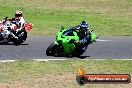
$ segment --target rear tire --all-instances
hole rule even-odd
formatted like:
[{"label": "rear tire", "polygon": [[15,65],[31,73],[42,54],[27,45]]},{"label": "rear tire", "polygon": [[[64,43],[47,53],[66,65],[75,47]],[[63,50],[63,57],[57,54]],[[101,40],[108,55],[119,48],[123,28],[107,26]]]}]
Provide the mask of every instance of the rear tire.
[{"label": "rear tire", "polygon": [[54,43],[53,43],[47,48],[46,53],[46,55],[49,56],[54,56],[56,53],[57,55],[58,45]]}]

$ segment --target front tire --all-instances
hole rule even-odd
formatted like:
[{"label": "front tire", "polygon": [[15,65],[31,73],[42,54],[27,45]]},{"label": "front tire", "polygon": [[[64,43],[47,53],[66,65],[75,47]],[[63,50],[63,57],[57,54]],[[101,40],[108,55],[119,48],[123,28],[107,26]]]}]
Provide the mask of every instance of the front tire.
[{"label": "front tire", "polygon": [[[28,32],[24,31],[23,30],[23,35],[19,36],[21,37],[18,36],[18,40],[14,39],[13,43],[16,45],[19,45],[25,41],[27,37],[27,33]],[[20,33],[18,33],[18,35],[21,34],[22,32]]]},{"label": "front tire", "polygon": [[46,55],[49,56],[55,56],[55,54],[57,54],[58,49],[58,45],[54,43],[53,43],[47,48],[46,52]]},{"label": "front tire", "polygon": [[22,43],[26,40],[27,36],[27,32],[26,31],[22,31],[25,33],[20,37],[19,38],[18,42],[21,44]]}]

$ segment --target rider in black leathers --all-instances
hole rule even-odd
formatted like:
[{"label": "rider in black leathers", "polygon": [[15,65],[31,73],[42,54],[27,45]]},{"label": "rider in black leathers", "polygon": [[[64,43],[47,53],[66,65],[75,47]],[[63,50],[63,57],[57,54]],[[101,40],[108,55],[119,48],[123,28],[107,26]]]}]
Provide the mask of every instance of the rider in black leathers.
[{"label": "rider in black leathers", "polygon": [[[79,25],[68,29],[70,33],[72,31],[78,32],[77,33],[79,37],[79,41],[74,41],[75,46],[76,44],[76,49],[73,51],[73,53],[73,54],[78,55],[78,54],[77,53],[79,53],[79,56],[81,54],[83,54],[86,50],[89,43],[90,45],[91,39],[90,35],[91,33],[89,26],[88,28],[88,23],[86,21],[82,21]],[[79,51],[79,52],[77,52],[75,53],[74,51]]]}]

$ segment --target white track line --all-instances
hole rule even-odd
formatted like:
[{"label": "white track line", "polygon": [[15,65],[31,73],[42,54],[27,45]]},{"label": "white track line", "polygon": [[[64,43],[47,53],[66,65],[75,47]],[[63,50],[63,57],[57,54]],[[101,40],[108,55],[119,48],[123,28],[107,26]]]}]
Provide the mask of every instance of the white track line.
[{"label": "white track line", "polygon": [[100,39],[96,39],[96,41],[105,41],[103,42],[108,41],[113,41],[111,40],[106,40]]},{"label": "white track line", "polygon": [[16,60],[0,60],[0,62],[14,62],[18,60]]},{"label": "white track line", "polygon": [[132,59],[78,59],[81,60],[101,60],[99,61],[104,60],[132,60]]},{"label": "white track line", "polygon": [[57,61],[68,60],[66,59],[32,59],[30,60],[41,61]]},{"label": "white track line", "polygon": [[[58,61],[71,60],[75,60],[73,59],[29,59],[32,61],[37,61],[35,62],[40,61],[46,61],[44,62],[53,61]],[[77,59],[80,60],[101,60],[99,61],[104,60],[132,60],[132,59]],[[20,61],[18,60],[0,60],[0,62],[4,63],[5,62],[11,62]]]}]

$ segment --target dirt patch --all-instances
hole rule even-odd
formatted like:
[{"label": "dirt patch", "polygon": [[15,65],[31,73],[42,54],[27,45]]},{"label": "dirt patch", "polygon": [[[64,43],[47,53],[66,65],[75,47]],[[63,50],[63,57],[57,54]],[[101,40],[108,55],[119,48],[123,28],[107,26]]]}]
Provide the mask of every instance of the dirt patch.
[{"label": "dirt patch", "polygon": [[23,82],[15,81],[8,83],[0,83],[0,88],[29,88],[29,86],[24,84]]},{"label": "dirt patch", "polygon": [[47,75],[47,74],[42,76],[36,75],[32,77],[24,78],[23,80],[15,81],[8,83],[0,83],[0,88],[54,88],[52,87],[59,88],[57,87],[62,88],[81,88],[79,87],[88,88],[113,88],[111,87],[116,88],[132,88],[132,83],[126,84],[86,84],[83,86],[78,85],[75,79],[76,79],[76,74],[74,73],[62,73],[64,74],[51,75]]},{"label": "dirt patch", "polygon": [[41,87],[45,88],[49,88],[52,87],[50,88],[54,87],[59,88],[57,87],[64,88],[73,88],[75,85],[79,87],[79,85],[77,85],[75,78],[76,80],[75,76],[77,76],[73,73],[63,73],[65,74],[53,75],[46,75],[39,77],[41,76],[34,76],[34,80],[30,79],[30,83],[31,81],[33,85],[31,87],[43,88]]}]

